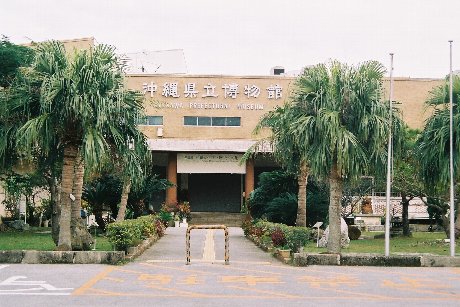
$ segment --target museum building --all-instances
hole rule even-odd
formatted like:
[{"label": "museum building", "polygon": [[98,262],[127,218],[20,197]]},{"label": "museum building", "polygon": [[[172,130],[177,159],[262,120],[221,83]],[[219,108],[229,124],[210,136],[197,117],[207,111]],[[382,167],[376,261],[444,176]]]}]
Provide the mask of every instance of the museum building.
[{"label": "museum building", "polygon": [[[167,204],[185,200],[190,201],[193,212],[240,212],[245,200],[254,189],[258,176],[261,172],[274,169],[277,165],[265,155],[260,155],[243,163],[241,161],[243,154],[260,139],[268,135],[269,130],[254,136],[253,132],[262,115],[286,102],[294,86],[295,78],[277,75],[257,76],[227,76],[174,74],[156,75],[134,74],[128,76],[128,88],[141,91],[144,95],[146,117],[141,123],[141,129],[147,136],[156,171],[176,185],[167,190],[164,198],[157,201]],[[413,128],[422,128],[424,120],[430,114],[423,105],[431,89],[443,81],[438,79],[426,79],[394,78],[394,97],[406,123]],[[265,146],[258,151],[271,152],[270,146]],[[387,79],[384,86],[388,87]]]},{"label": "museum building", "polygon": [[[263,115],[286,102],[294,86],[295,77],[283,76],[283,70],[273,70],[265,76],[190,75],[189,74],[151,73],[142,66],[141,70],[128,70],[127,81],[128,88],[143,92],[146,117],[140,121],[140,127],[147,137],[149,148],[152,152],[154,170],[162,178],[166,178],[175,185],[163,194],[159,194],[153,207],[158,210],[162,203],[169,204],[185,200],[189,201],[193,212],[217,212],[238,213],[257,184],[258,175],[262,172],[272,170],[279,167],[268,155],[258,155],[244,162],[240,161],[244,153],[260,139],[269,135],[269,131],[263,131],[258,135],[254,135],[253,131]],[[424,121],[432,112],[426,109],[424,104],[431,90],[442,83],[441,79],[394,78],[394,100],[398,102],[404,121],[412,128],[423,128]],[[95,44],[94,37],[63,41],[66,50],[79,49],[87,49]],[[384,80],[386,100],[388,98],[389,79]],[[265,146],[258,151],[269,153],[272,148]],[[5,198],[2,192],[0,198]]]}]

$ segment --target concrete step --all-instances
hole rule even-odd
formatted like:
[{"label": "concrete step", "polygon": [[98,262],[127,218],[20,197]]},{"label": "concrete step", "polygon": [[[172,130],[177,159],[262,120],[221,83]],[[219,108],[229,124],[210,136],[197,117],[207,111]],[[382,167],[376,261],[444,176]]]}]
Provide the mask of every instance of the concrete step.
[{"label": "concrete step", "polygon": [[191,212],[191,221],[188,223],[191,225],[200,225],[207,224],[205,225],[214,224],[222,224],[231,227],[241,227],[244,219],[245,215],[241,213],[214,212]]}]

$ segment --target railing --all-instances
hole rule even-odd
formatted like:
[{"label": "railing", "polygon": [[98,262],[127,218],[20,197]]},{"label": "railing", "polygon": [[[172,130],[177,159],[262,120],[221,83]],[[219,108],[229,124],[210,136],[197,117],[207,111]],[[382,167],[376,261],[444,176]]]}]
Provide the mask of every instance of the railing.
[{"label": "railing", "polygon": [[191,230],[196,229],[222,229],[224,230],[225,238],[225,247],[224,256],[225,264],[228,265],[229,263],[229,237],[228,228],[224,225],[192,225],[187,228],[186,235],[186,265],[190,265],[190,236]]}]

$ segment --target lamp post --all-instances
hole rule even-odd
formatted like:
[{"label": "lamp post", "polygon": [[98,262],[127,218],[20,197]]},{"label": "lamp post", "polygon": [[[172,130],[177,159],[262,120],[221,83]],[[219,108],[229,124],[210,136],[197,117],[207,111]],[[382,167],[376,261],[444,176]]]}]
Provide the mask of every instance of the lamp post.
[{"label": "lamp post", "polygon": [[452,40],[449,40],[450,50],[450,77],[449,98],[450,120],[450,137],[449,135],[450,151],[449,159],[450,165],[450,256],[455,257],[455,216],[454,193],[454,172],[453,167],[454,169],[453,162],[453,85],[452,62]]},{"label": "lamp post", "polygon": [[390,237],[390,206],[391,186],[391,182],[392,158],[391,160],[392,152],[392,111],[393,89],[393,80],[392,76],[393,72],[393,53],[390,53],[391,62],[390,71],[390,78],[389,101],[389,134],[388,138],[387,167],[386,197],[386,208],[385,231],[385,256],[389,256],[390,250],[390,243],[389,245]]}]

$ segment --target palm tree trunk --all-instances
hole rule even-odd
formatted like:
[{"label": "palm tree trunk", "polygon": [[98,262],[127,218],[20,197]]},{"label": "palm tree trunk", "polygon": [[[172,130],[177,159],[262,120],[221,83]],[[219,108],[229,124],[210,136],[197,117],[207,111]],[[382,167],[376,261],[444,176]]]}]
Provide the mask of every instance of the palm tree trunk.
[{"label": "palm tree trunk", "polygon": [[90,250],[91,246],[93,242],[92,237],[88,231],[84,222],[81,216],[81,200],[83,187],[84,177],[84,172],[85,168],[84,163],[80,154],[76,158],[75,162],[74,173],[74,183],[72,189],[72,193],[76,199],[72,201],[71,210],[71,242],[72,250]]},{"label": "palm tree trunk", "polygon": [[117,216],[116,221],[123,221],[125,218],[127,203],[127,202],[131,187],[131,180],[129,176],[127,176],[124,181],[120,204],[120,205]]},{"label": "palm tree trunk", "polygon": [[460,239],[460,207],[457,203],[456,215],[455,228],[455,237],[456,239]]},{"label": "palm tree trunk", "polygon": [[306,227],[307,223],[306,197],[306,191],[308,175],[308,166],[306,162],[302,160],[300,167],[300,172],[298,176],[298,206],[297,211],[296,226]]},{"label": "palm tree trunk", "polygon": [[401,193],[402,201],[402,216],[403,232],[403,236],[407,236],[407,237],[411,236],[411,234],[409,224],[409,218],[408,214],[409,204],[410,200],[405,193]]},{"label": "palm tree trunk", "polygon": [[329,217],[329,235],[327,243],[327,248],[328,252],[333,253],[340,253],[341,249],[341,202],[343,191],[343,182],[341,177],[338,173],[337,163],[334,163],[331,172],[329,176],[330,192]]},{"label": "palm tree trunk", "polygon": [[47,178],[47,182],[49,186],[50,192],[50,200],[52,211],[51,215],[52,237],[55,244],[57,247],[59,240],[59,226],[60,208],[58,200],[59,196],[58,181],[53,172],[51,175]]},{"label": "palm tree trunk", "polygon": [[81,218],[81,199],[84,177],[84,171],[85,167],[80,154],[76,157],[74,171],[74,180],[72,188],[72,193],[75,198],[72,202],[71,211],[71,216],[72,220],[76,220]]},{"label": "palm tree trunk", "polygon": [[61,209],[59,223],[59,237],[57,249],[60,250],[71,250],[71,233],[70,229],[71,219],[71,203],[70,194],[72,193],[74,177],[74,170],[75,162],[78,152],[77,147],[72,144],[64,146],[64,155],[62,171],[61,187],[60,208]]}]

